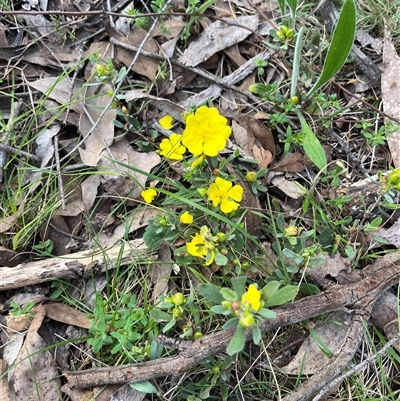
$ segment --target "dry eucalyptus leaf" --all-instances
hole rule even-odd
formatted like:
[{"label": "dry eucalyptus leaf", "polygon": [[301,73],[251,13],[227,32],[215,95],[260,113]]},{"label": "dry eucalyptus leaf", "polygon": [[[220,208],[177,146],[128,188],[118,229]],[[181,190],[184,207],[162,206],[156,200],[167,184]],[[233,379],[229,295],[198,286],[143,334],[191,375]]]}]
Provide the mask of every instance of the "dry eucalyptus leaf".
[{"label": "dry eucalyptus leaf", "polygon": [[43,307],[38,307],[35,311],[35,315],[27,334],[25,341],[17,358],[15,363],[13,380],[14,384],[14,396],[16,400],[32,401],[55,400],[59,399],[59,394],[61,386],[58,369],[57,369],[53,355],[49,350],[43,350],[48,346],[38,332],[45,316],[45,311]]},{"label": "dry eucalyptus leaf", "polygon": [[56,321],[64,323],[70,325],[88,329],[91,327],[91,320],[86,317],[85,313],[82,312],[66,304],[60,303],[48,303],[43,305],[46,312],[46,316]]},{"label": "dry eucalyptus leaf", "polygon": [[[286,374],[297,375],[301,370],[301,374],[306,375],[314,374],[320,372],[330,360],[321,350],[310,335],[303,343],[294,359],[286,366],[281,368]],[[340,350],[346,338],[350,321],[351,321],[351,314],[341,311],[336,311],[319,327],[315,329],[316,333],[328,349],[334,354]]]},{"label": "dry eucalyptus leaf", "polygon": [[[223,21],[217,21],[211,24],[200,34],[198,38],[191,43],[180,58],[180,61],[187,66],[194,67],[207,60],[216,53],[244,40],[254,31],[257,29],[258,21],[258,15],[253,15],[251,16],[241,16],[237,18],[224,18]],[[244,27],[239,27],[238,25],[242,25]],[[243,28],[245,27],[250,29]]]},{"label": "dry eucalyptus leaf", "polygon": [[[113,122],[116,117],[116,109],[109,108],[105,113],[94,131],[85,139],[84,143],[85,149],[78,148],[83,164],[95,167],[100,160],[102,151],[108,146],[111,146],[114,139],[114,126]],[[79,125],[79,130],[84,137],[89,133],[95,123],[103,112],[110,100],[110,98],[107,93],[112,87],[107,84],[103,84],[99,86],[88,86],[85,95],[87,100],[84,103],[84,112],[82,113]]]},{"label": "dry eucalyptus leaf", "polygon": [[282,160],[275,165],[270,168],[270,171],[274,171],[291,172],[295,173],[302,172],[305,168],[303,161],[303,155],[299,152],[293,152],[295,153],[290,153],[285,156]]},{"label": "dry eucalyptus leaf", "polygon": [[9,231],[13,226],[16,220],[18,220],[21,214],[21,210],[19,209],[17,212],[10,216],[5,217],[0,219],[0,233],[3,233]]},{"label": "dry eucalyptus leaf", "polygon": [[256,145],[254,145],[252,151],[255,159],[259,161],[259,168],[265,168],[271,164],[273,160],[273,154],[268,150],[263,149]]},{"label": "dry eucalyptus leaf", "polygon": [[55,100],[62,105],[68,105],[69,108],[81,114],[83,111],[81,103],[80,103],[84,94],[80,91],[84,83],[84,81],[77,79],[73,81],[68,77],[60,79],[56,77],[49,77],[30,82],[27,84],[43,93],[48,93],[48,98]]},{"label": "dry eucalyptus leaf", "polygon": [[[157,165],[162,161],[160,157],[156,152],[143,153],[135,151],[126,139],[121,139],[113,145],[110,149],[113,159],[130,166],[135,167],[143,171],[148,173]],[[105,182],[122,173],[125,173],[132,178],[136,185],[130,195],[130,199],[140,199],[140,194],[147,180],[147,176],[142,174],[137,173],[131,169],[117,164],[103,156],[99,164],[100,164],[105,171],[103,175]],[[101,154],[104,156],[110,157],[107,151],[105,151]]]},{"label": "dry eucalyptus leaf", "polygon": [[151,296],[150,301],[151,302],[155,301],[161,295],[165,295],[168,290],[168,282],[170,278],[172,271],[172,264],[171,251],[168,245],[165,241],[161,241],[160,248],[158,251],[158,259],[156,264],[152,264],[149,270],[149,274],[152,284],[154,287],[153,292]]},{"label": "dry eucalyptus leaf", "polygon": [[35,153],[41,160],[41,168],[45,167],[49,161],[50,161],[54,154],[53,137],[58,134],[61,129],[61,125],[55,124],[42,131],[36,139],[35,142],[37,146]]},{"label": "dry eucalyptus leaf", "polygon": [[393,245],[398,249],[400,249],[400,219],[398,219],[390,228],[386,229],[382,227],[378,230],[374,232],[374,235],[381,237],[388,241],[389,244]]},{"label": "dry eucalyptus leaf", "polygon": [[[381,79],[382,99],[384,112],[393,118],[400,118],[400,104],[399,100],[400,94],[400,86],[399,82],[400,70],[400,59],[392,42],[391,37],[391,33],[386,26],[385,31],[383,53],[384,70]],[[393,163],[396,168],[400,167],[400,130],[392,134],[388,137],[387,142],[393,158]]]},{"label": "dry eucalyptus leaf", "polygon": [[[345,271],[349,273],[351,272],[351,260],[348,258],[344,258],[339,254],[337,254],[333,257],[327,258],[325,257],[325,261],[323,265],[313,266],[309,266],[308,269],[312,275],[314,277],[318,280],[324,279],[326,276],[337,277],[341,271]],[[321,253],[318,257],[324,257]]]},{"label": "dry eucalyptus leaf", "polygon": [[82,200],[84,204],[84,208],[85,212],[89,212],[89,211],[93,205],[95,200],[98,193],[98,188],[101,182],[101,178],[99,174],[93,174],[86,178],[81,184]]},{"label": "dry eucalyptus leaf", "polygon": [[246,154],[251,154],[251,151],[253,147],[255,138],[252,132],[248,132],[248,130],[234,120],[232,120],[232,133],[236,143]]},{"label": "dry eucalyptus leaf", "polygon": [[293,199],[298,199],[304,196],[308,192],[302,185],[295,181],[288,180],[282,175],[275,175],[271,180],[271,185],[275,186],[280,190],[286,195]]}]

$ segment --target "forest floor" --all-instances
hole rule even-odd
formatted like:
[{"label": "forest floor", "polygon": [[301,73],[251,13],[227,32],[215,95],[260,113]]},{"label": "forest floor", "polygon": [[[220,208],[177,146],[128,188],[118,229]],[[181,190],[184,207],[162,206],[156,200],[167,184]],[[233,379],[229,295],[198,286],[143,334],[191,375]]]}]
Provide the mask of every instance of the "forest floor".
[{"label": "forest floor", "polygon": [[399,400],[400,388],[400,343],[398,312],[398,284],[400,277],[400,118],[399,3],[380,1],[299,3],[295,0],[234,0],[70,1],[0,0],[0,400],[82,401],[129,400],[318,400],[322,399]]}]

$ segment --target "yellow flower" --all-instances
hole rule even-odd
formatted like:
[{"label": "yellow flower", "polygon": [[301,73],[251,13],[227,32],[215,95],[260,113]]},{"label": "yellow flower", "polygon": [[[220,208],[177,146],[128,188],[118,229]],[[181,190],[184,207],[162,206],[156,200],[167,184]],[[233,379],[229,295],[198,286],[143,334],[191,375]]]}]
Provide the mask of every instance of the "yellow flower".
[{"label": "yellow flower", "polygon": [[250,284],[247,292],[242,295],[241,303],[245,308],[249,306],[250,306],[252,310],[257,311],[260,309],[261,305],[260,298],[261,300],[261,293],[254,284]]},{"label": "yellow flower", "polygon": [[243,189],[240,185],[236,185],[232,187],[232,183],[219,177],[217,177],[214,183],[211,184],[208,190],[208,200],[212,201],[214,207],[220,205],[220,208],[223,213],[228,213],[234,210],[237,210],[239,206],[239,203],[242,199],[243,193]]},{"label": "yellow flower", "polygon": [[178,161],[183,159],[183,155],[187,149],[182,145],[181,146],[181,141],[182,135],[174,133],[169,137],[171,138],[166,138],[162,140],[159,147],[161,151],[159,151],[160,154],[171,160],[176,160]]},{"label": "yellow flower", "polygon": [[180,217],[180,222],[183,224],[190,224],[192,223],[194,218],[192,214],[191,214],[187,211],[185,211]]},{"label": "yellow flower", "polygon": [[186,245],[187,250],[190,255],[204,259],[206,259],[205,265],[210,265],[214,261],[215,253],[214,249],[215,245],[212,239],[212,236],[207,226],[202,226],[199,233],[197,233],[193,236],[191,241],[188,243]]},{"label": "yellow flower", "polygon": [[172,128],[173,124],[172,125],[173,119],[173,117],[169,115],[167,115],[163,117],[159,120],[159,123],[163,129],[168,130],[169,130]]},{"label": "yellow flower", "polygon": [[284,230],[284,231],[287,236],[295,236],[299,235],[300,229],[298,227],[291,225]]},{"label": "yellow flower", "polygon": [[152,203],[156,196],[157,196],[157,192],[152,188],[150,188],[141,192],[141,196],[142,196],[146,203]]},{"label": "yellow flower", "polygon": [[190,114],[186,119],[186,127],[183,133],[182,142],[195,157],[204,153],[207,156],[216,156],[226,145],[227,140],[231,133],[231,129],[227,124],[227,119],[219,114],[218,110],[214,107],[210,108],[206,106],[201,106],[194,114]]}]

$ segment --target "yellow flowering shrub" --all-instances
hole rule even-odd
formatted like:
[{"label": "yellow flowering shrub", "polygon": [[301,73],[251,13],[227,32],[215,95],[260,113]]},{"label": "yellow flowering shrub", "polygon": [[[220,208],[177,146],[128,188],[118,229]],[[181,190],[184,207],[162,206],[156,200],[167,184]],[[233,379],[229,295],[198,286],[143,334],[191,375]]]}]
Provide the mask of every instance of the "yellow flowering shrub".
[{"label": "yellow flowering shrub", "polygon": [[257,312],[260,309],[261,305],[261,300],[262,292],[259,290],[257,288],[254,284],[250,284],[247,292],[245,292],[242,296],[241,301],[241,305],[243,309],[248,310],[250,309]]},{"label": "yellow flowering shrub", "polygon": [[160,149],[159,154],[166,157],[167,159],[179,161],[183,159],[183,156],[187,149],[181,144],[182,135],[174,133],[169,137],[162,140],[159,147]]},{"label": "yellow flowering shrub", "polygon": [[141,192],[141,195],[145,202],[151,204],[157,195],[157,191],[152,188],[150,188]]},{"label": "yellow flowering shrub", "polygon": [[231,133],[231,129],[227,124],[227,119],[219,114],[219,111],[213,107],[201,106],[203,107],[198,108],[195,113],[189,115],[186,119],[186,127],[183,133],[182,142],[195,157],[204,154],[212,157],[217,155],[226,145],[227,140]]},{"label": "yellow flowering shrub", "polygon": [[239,185],[233,186],[232,182],[223,179],[219,177],[217,177],[214,183],[211,184],[207,192],[208,196],[208,200],[212,202],[214,207],[219,206],[223,213],[229,213],[232,211],[237,210],[242,199],[243,193],[243,188]]}]

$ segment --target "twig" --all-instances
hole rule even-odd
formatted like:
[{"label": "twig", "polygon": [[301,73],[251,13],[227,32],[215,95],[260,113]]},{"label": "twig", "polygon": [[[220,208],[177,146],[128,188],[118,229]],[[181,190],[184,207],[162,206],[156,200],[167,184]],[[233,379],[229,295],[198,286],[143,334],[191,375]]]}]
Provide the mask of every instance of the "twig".
[{"label": "twig", "polygon": [[393,346],[396,341],[400,339],[400,331],[398,334],[385,344],[385,346],[375,354],[367,358],[366,359],[336,378],[329,383],[326,384],[327,387],[320,391],[312,401],[318,401],[325,397],[331,389],[340,384],[343,380],[360,371],[369,363],[384,355],[389,348]]}]

